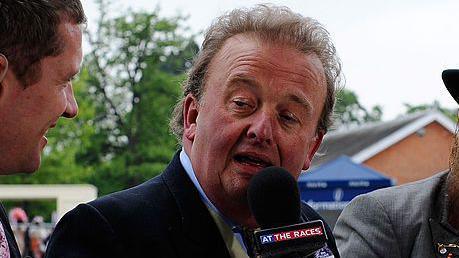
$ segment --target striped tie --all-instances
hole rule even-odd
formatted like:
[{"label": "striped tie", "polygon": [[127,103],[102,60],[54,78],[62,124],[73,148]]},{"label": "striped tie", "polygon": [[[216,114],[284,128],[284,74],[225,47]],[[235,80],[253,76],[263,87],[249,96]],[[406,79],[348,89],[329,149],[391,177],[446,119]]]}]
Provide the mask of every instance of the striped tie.
[{"label": "striped tie", "polygon": [[4,230],[1,221],[0,224],[0,258],[10,258],[10,254],[8,244]]}]

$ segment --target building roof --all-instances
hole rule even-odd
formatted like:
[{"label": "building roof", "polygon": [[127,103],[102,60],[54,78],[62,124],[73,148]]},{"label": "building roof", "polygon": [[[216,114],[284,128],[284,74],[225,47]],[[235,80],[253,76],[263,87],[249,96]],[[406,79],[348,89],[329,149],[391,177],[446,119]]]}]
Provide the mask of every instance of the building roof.
[{"label": "building roof", "polygon": [[440,112],[432,110],[415,113],[403,116],[390,121],[370,123],[358,127],[341,129],[331,132],[326,135],[322,144],[312,162],[313,168],[321,164],[334,160],[342,155],[349,156],[355,163],[361,163],[365,161],[410,135],[421,130],[427,125],[433,122],[437,122],[451,132],[454,133],[455,129],[455,124],[448,118]]}]

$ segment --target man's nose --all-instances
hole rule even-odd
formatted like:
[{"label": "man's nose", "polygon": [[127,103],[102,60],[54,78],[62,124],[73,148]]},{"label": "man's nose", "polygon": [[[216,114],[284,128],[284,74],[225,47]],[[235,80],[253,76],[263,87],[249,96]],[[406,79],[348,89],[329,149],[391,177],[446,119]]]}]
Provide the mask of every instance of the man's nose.
[{"label": "man's nose", "polygon": [[78,113],[78,105],[74,96],[73,87],[71,83],[70,85],[65,88],[66,102],[66,108],[62,116],[67,118],[71,118],[75,117]]},{"label": "man's nose", "polygon": [[267,144],[269,145],[273,143],[273,120],[271,116],[265,113],[260,113],[259,115],[255,117],[248,130],[247,133],[248,138],[255,143],[260,144]]}]

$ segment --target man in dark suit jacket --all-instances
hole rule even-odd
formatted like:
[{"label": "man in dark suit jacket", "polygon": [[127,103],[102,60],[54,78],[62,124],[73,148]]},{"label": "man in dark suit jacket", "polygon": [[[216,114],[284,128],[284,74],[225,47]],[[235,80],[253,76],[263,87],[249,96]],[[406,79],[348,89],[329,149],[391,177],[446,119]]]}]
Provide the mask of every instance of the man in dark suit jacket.
[{"label": "man in dark suit jacket", "polygon": [[[248,257],[246,250],[247,244],[244,240],[244,232],[259,227],[249,209],[246,195],[249,180],[262,169],[269,166],[281,166],[297,178],[302,170],[307,169],[329,126],[340,65],[327,33],[315,20],[303,17],[286,8],[260,5],[252,9],[237,9],[217,19],[205,35],[205,40],[186,81],[183,98],[176,106],[171,127],[183,146],[165,171],[159,176],[139,186],[101,198],[88,204],[81,205],[63,217],[50,241],[46,257]],[[328,246],[321,250],[321,257],[339,257],[333,238],[328,229]],[[305,220],[321,218],[309,207],[303,204],[302,215]]]},{"label": "man in dark suit jacket", "polygon": [[[87,204],[82,204],[64,216],[50,241],[47,257],[204,257],[231,257],[218,228],[205,205],[201,200],[198,191],[188,177],[180,162],[178,153],[162,174],[136,187],[103,197]],[[321,219],[309,206],[302,206],[302,215],[305,220]],[[331,249],[337,250],[330,230],[327,225],[327,232],[330,242]]]},{"label": "man in dark suit jacket", "polygon": [[[47,142],[45,135],[48,129],[55,126],[60,116],[71,118],[77,114],[77,105],[73,96],[71,78],[79,71],[82,58],[81,44],[82,36],[80,25],[86,21],[80,0],[30,0],[28,1],[0,1],[0,32],[1,36],[0,45],[0,175],[4,175],[23,172],[31,173],[37,170],[40,164],[40,155]],[[20,257],[19,250],[15,241],[3,207],[0,203],[0,257]]]},{"label": "man in dark suit jacket", "polygon": [[[459,257],[459,170],[458,141],[457,134],[455,144],[450,160],[452,164],[450,171],[441,172],[429,178],[408,184],[379,190],[356,197],[341,213],[334,230],[337,240],[338,247],[343,257],[365,258],[370,257],[404,258],[409,257],[435,257],[448,258]],[[443,73],[443,79],[452,96],[459,104],[459,70],[448,70]]]}]

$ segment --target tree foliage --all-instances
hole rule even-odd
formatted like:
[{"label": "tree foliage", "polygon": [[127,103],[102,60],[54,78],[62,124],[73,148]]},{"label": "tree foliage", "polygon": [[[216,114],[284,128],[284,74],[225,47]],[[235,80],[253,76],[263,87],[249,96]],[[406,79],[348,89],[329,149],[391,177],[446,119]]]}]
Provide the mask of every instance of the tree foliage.
[{"label": "tree foliage", "polygon": [[91,49],[85,60],[85,67],[89,73],[85,81],[96,111],[95,115],[91,120],[96,133],[91,135],[87,146],[76,154],[78,163],[96,167],[96,171],[88,180],[98,186],[102,193],[106,193],[125,188],[140,183],[162,171],[177,149],[177,142],[169,132],[168,123],[172,109],[180,94],[180,83],[184,78],[184,72],[198,48],[192,37],[182,36],[184,18],[180,17],[165,18],[159,16],[158,10],[151,13],[127,11],[123,16],[107,19],[109,7],[105,1],[99,1],[101,16],[95,33],[87,33]]},{"label": "tree foliage", "polygon": [[382,107],[378,105],[374,106],[369,110],[363,106],[360,103],[357,95],[353,91],[345,89],[341,89],[337,94],[337,99],[335,107],[335,127],[354,125],[360,125],[364,123],[370,122],[381,121],[383,112]]},{"label": "tree foliage", "polygon": [[431,104],[427,104],[413,105],[407,103],[403,103],[406,109],[406,114],[414,113],[416,112],[430,110],[436,110],[440,112],[449,118],[453,121],[457,123],[458,119],[458,110],[456,109],[449,109],[441,106],[438,100],[434,100]]}]

